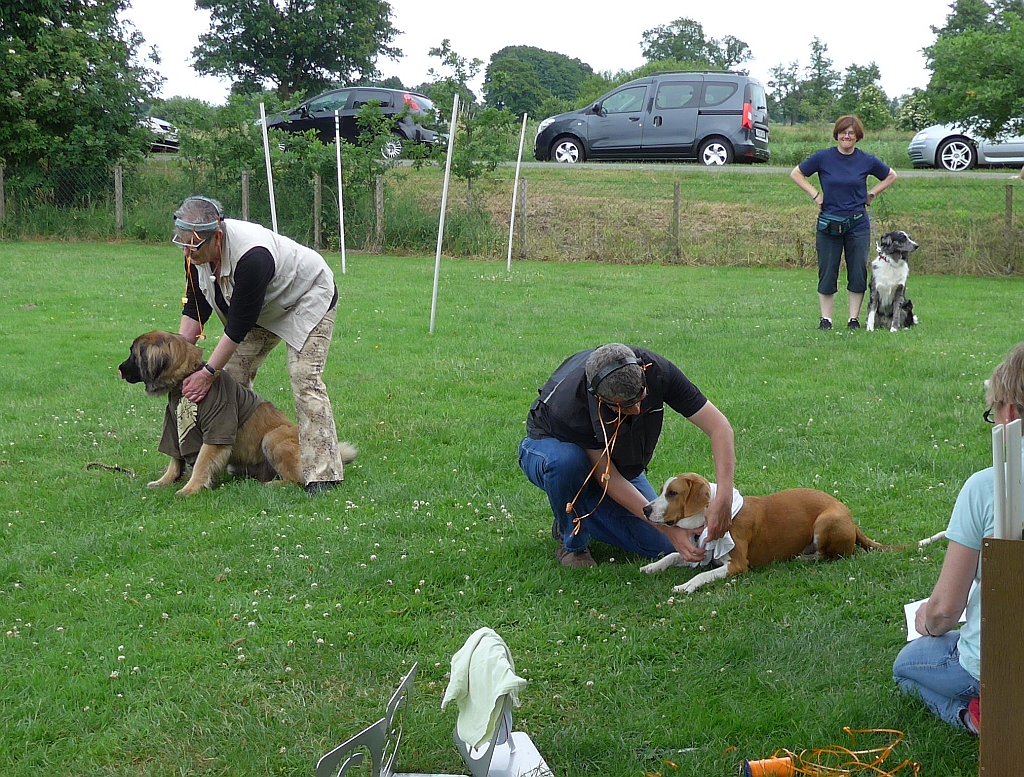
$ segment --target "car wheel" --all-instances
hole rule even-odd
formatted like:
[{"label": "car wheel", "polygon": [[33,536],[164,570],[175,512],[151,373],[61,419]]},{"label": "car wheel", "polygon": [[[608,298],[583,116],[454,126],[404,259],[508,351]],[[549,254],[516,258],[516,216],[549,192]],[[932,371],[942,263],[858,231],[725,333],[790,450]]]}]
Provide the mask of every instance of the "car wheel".
[{"label": "car wheel", "polygon": [[952,138],[943,142],[939,147],[937,154],[938,166],[950,172],[959,172],[971,169],[977,164],[977,152],[973,145],[968,141],[962,138]]},{"label": "car wheel", "polygon": [[383,142],[381,153],[385,159],[393,160],[398,158],[401,154],[403,150],[403,138],[397,135],[393,135]]},{"label": "car wheel", "polygon": [[732,146],[726,141],[720,138],[712,138],[701,144],[698,154],[698,160],[706,166],[720,166],[732,163],[734,158]]},{"label": "car wheel", "polygon": [[585,155],[581,144],[577,139],[570,137],[563,137],[556,140],[552,145],[550,155],[550,159],[555,162],[566,164],[574,164],[577,162],[585,161]]}]

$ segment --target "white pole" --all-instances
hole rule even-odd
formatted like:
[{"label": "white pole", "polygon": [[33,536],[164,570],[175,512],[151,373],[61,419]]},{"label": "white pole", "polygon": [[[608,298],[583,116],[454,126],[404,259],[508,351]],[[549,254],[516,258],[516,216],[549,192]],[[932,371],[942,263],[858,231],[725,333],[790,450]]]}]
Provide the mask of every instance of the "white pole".
[{"label": "white pole", "polygon": [[1024,508],[1022,500],[1021,419],[1016,419],[1006,426],[1006,459],[1007,463],[1006,474],[1006,512],[1005,525],[1008,531],[1004,536],[1010,539],[1022,539],[1022,512]]},{"label": "white pole", "polygon": [[434,332],[439,281],[439,275],[446,207],[450,177],[450,173],[457,122],[459,98],[457,92],[454,96],[448,142],[448,146],[441,205],[440,218],[435,259],[435,265],[429,329],[430,335]]},{"label": "white pole", "polygon": [[522,153],[524,143],[527,120],[527,113],[524,111],[521,134],[514,179],[508,246],[507,263],[507,271],[511,273],[511,267],[513,244],[513,239],[518,183],[520,172]]},{"label": "white pole", "polygon": [[272,172],[271,165],[265,108],[264,102],[260,102],[260,112],[265,161],[268,184],[269,197],[273,231],[277,233],[278,229]]},{"label": "white pole", "polygon": [[339,218],[339,241],[341,257],[341,262],[342,274],[346,274],[346,249],[344,225],[343,202],[342,161],[340,131],[340,125],[339,110],[335,109],[335,116],[336,151],[337,165],[338,202]]},{"label": "white pole", "polygon": [[1004,430],[1004,425],[997,424],[992,431],[994,517],[993,533],[996,538],[1004,538],[1008,536],[1006,524],[1006,492]]}]

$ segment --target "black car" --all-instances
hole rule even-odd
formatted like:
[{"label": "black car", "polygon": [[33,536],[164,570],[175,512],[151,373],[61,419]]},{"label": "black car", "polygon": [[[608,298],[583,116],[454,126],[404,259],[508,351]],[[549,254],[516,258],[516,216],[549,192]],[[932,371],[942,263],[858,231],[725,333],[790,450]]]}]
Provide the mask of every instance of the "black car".
[{"label": "black car", "polygon": [[535,143],[535,158],[571,164],[587,160],[695,160],[706,165],[722,165],[736,162],[768,161],[768,115],[764,88],[756,79],[737,73],[705,71],[660,73],[631,81],[607,94],[586,108],[544,119],[539,125]]},{"label": "black car", "polygon": [[268,117],[266,126],[290,132],[302,132],[313,129],[324,144],[333,144],[335,140],[335,110],[339,112],[341,138],[349,142],[356,143],[361,131],[356,120],[359,110],[372,101],[379,103],[383,115],[396,117],[392,137],[381,150],[385,157],[395,158],[400,155],[405,143],[413,142],[433,144],[437,141],[437,133],[419,122],[431,120],[434,114],[434,105],[426,96],[408,91],[370,87],[350,87],[328,91],[308,100],[289,112]]}]

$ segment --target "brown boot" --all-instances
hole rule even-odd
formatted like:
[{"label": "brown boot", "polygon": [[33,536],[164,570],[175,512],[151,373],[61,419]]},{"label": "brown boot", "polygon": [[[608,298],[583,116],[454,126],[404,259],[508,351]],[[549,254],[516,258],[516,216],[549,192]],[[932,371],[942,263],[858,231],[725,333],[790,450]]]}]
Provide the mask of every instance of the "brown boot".
[{"label": "brown boot", "polygon": [[596,567],[597,564],[588,548],[575,552],[571,552],[566,550],[564,543],[560,543],[555,555],[561,566],[574,569],[589,568]]}]

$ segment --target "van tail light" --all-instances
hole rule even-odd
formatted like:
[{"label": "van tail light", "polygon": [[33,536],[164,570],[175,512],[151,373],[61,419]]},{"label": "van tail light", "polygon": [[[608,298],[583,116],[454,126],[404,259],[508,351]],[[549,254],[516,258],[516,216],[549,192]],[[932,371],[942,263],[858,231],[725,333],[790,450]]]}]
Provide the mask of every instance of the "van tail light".
[{"label": "van tail light", "polygon": [[753,129],[752,112],[752,107],[750,102],[745,102],[742,111],[742,128],[749,130]]}]

